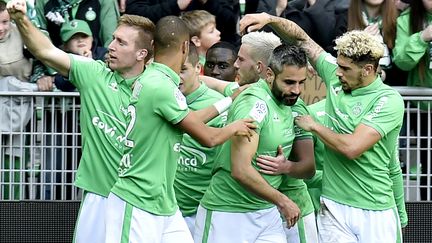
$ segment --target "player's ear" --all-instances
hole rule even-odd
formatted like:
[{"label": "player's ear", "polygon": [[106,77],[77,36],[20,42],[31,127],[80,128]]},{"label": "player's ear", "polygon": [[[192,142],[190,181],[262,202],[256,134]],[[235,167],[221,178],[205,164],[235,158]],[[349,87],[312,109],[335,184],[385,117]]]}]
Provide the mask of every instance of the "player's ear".
[{"label": "player's ear", "polygon": [[275,74],[273,70],[269,67],[267,67],[266,72],[266,81],[270,86],[271,87],[275,79]]},{"label": "player's ear", "polygon": [[141,49],[137,51],[137,60],[142,61],[140,60],[145,60],[146,56],[147,58],[148,53],[147,49]]},{"label": "player's ear", "polygon": [[193,36],[192,35],[191,40],[195,45],[196,47],[200,47],[201,45],[201,44],[200,40],[198,36]]}]

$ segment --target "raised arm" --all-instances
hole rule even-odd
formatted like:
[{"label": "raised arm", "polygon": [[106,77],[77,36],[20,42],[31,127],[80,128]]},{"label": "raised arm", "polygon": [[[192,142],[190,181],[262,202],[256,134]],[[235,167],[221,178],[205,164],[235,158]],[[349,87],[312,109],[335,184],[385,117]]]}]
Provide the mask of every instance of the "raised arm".
[{"label": "raised arm", "polygon": [[69,72],[70,68],[70,61],[69,57],[66,53],[59,49],[54,46],[48,38],[33,25],[26,15],[26,8],[27,8],[25,0],[12,0],[7,4],[7,8],[9,13],[11,17],[14,21],[20,32],[25,45],[32,54],[38,59],[46,65],[53,68],[63,76],[68,77]]},{"label": "raised arm", "polygon": [[316,62],[319,56],[324,50],[314,41],[307,35],[305,31],[295,23],[289,20],[283,18],[270,15],[266,13],[261,13],[257,14],[249,14],[243,17],[240,22],[240,32],[245,33],[261,29],[263,27],[268,24],[282,39],[289,42],[293,42],[305,49],[307,53],[310,63],[315,67]]}]

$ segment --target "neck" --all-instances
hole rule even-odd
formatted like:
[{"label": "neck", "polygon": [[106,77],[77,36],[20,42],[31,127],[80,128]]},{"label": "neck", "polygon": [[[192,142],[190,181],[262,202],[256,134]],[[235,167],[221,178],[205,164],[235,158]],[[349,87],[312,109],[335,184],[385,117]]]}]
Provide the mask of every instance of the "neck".
[{"label": "neck", "polygon": [[185,92],[184,96],[185,95],[186,96],[192,93],[197,90],[200,86],[201,84],[198,79],[199,78],[197,78],[190,90],[191,91]]},{"label": "neck", "polygon": [[128,70],[120,72],[119,73],[122,78],[127,79],[131,78],[136,77],[141,74],[144,70],[145,69],[144,62],[143,62],[136,65]]},{"label": "neck", "polygon": [[380,12],[381,6],[377,5],[372,6],[370,5],[365,5],[365,9],[370,19],[371,18],[375,18],[379,16],[380,14]]},{"label": "neck", "polygon": [[182,64],[181,62],[182,58],[181,53],[177,52],[177,53],[172,52],[174,53],[170,53],[170,55],[160,54],[155,54],[154,61],[165,65],[172,69],[175,73],[179,74],[181,70]]}]

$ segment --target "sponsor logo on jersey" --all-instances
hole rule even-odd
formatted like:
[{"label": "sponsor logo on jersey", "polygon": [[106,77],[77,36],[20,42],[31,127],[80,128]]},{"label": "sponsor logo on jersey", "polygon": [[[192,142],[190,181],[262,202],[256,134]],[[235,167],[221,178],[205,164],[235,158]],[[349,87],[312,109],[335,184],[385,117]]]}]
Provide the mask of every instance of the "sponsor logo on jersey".
[{"label": "sponsor logo on jersey", "polygon": [[186,98],[181,92],[179,89],[175,89],[174,94],[174,96],[178,104],[180,109],[183,110],[187,109],[188,106],[187,105]]},{"label": "sponsor logo on jersey", "polygon": [[179,169],[183,171],[196,171],[200,168],[199,167],[207,163],[207,158],[206,154],[201,151],[197,149],[185,146],[181,146],[182,153],[179,158],[178,161]]},{"label": "sponsor logo on jersey", "polygon": [[374,109],[367,115],[365,119],[369,121],[372,121],[372,119],[379,115],[379,114],[384,106],[387,102],[388,101],[388,97],[386,95],[385,97],[381,97],[379,101],[377,103]]},{"label": "sponsor logo on jersey", "polygon": [[254,119],[254,120],[258,122],[262,122],[266,115],[267,115],[268,111],[267,107],[264,101],[258,100],[254,105],[249,113],[250,117]]}]

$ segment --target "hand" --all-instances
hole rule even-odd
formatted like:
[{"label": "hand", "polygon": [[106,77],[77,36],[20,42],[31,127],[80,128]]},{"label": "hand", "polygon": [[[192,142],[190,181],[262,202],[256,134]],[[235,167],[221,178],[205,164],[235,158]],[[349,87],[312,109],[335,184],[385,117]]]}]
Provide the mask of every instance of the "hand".
[{"label": "hand", "polygon": [[92,54],[91,50],[85,49],[87,50],[81,50],[81,51],[80,55],[85,57],[92,58]]},{"label": "hand", "polygon": [[240,33],[244,34],[257,30],[261,29],[263,27],[271,21],[271,15],[268,14],[264,12],[263,13],[255,14],[248,14],[243,17],[240,21]]},{"label": "hand", "polygon": [[16,21],[22,20],[26,14],[27,10],[26,1],[24,0],[13,0],[7,3],[7,9],[11,18],[12,19]]},{"label": "hand", "polygon": [[428,42],[432,41],[432,25],[428,25],[421,33],[421,38],[426,42]]},{"label": "hand", "polygon": [[308,115],[304,115],[302,116],[298,116],[295,118],[295,122],[297,126],[298,126],[306,131],[312,131],[313,128],[316,124],[312,117]]},{"label": "hand", "polygon": [[244,85],[243,85],[236,89],[232,95],[230,96],[233,101],[235,100],[235,99],[239,94],[250,86],[250,84],[246,84]]},{"label": "hand", "polygon": [[372,35],[379,35],[380,33],[380,31],[378,23],[374,23],[374,24],[368,26],[363,30],[366,32]]},{"label": "hand", "polygon": [[40,91],[52,91],[54,87],[53,83],[54,81],[54,76],[42,76],[42,77],[38,79],[36,83],[37,83],[38,89]]},{"label": "hand", "polygon": [[124,13],[126,9],[126,0],[119,0],[119,9],[120,13]]},{"label": "hand", "polygon": [[278,209],[285,219],[287,223],[287,227],[290,228],[294,226],[299,219],[301,215],[301,212],[299,208],[292,200],[285,196],[285,199],[281,206],[278,206]]},{"label": "hand", "polygon": [[254,124],[254,120],[250,118],[246,118],[248,119],[244,119],[238,120],[230,124],[230,125],[234,127],[235,131],[235,136],[246,136],[250,142],[250,138],[254,135],[253,130],[254,129],[256,129],[256,125]]},{"label": "hand", "polygon": [[188,7],[192,0],[177,0],[177,3],[179,7],[179,9],[183,11],[184,10]]},{"label": "hand", "polygon": [[283,153],[282,147],[280,144],[277,149],[277,155],[276,157],[270,156],[260,155],[256,158],[257,164],[261,169],[259,171],[265,174],[274,175],[286,174],[289,173],[292,166],[292,162],[287,160],[286,159]]}]

